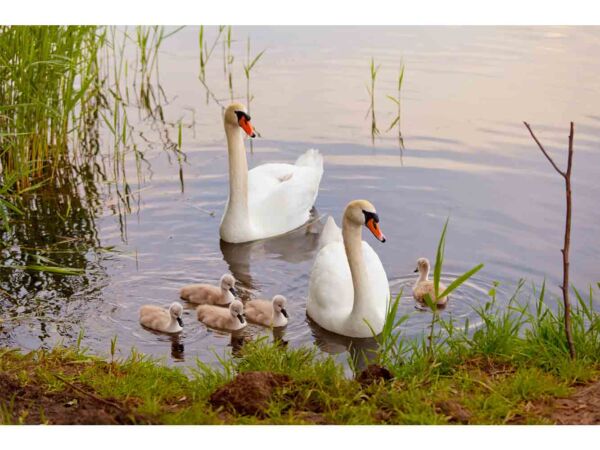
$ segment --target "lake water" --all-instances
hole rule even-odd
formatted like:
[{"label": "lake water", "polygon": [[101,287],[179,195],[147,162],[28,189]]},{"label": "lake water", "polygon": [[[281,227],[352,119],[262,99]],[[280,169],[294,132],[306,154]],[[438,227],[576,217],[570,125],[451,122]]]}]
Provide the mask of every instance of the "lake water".
[{"label": "lake water", "polygon": [[[387,241],[383,244],[364,234],[384,263],[394,296],[404,287],[399,314],[412,314],[403,327],[407,337],[421,336],[430,320],[430,313],[416,310],[410,292],[416,259],[424,255],[432,260],[445,219],[450,216],[444,267],[445,281],[481,262],[486,267],[456,293],[442,314],[476,322],[473,306],[484,304],[493,281],[500,281],[499,302],[504,305],[520,278],[539,285],[545,278],[551,291],[557,295],[562,273],[561,255],[564,221],[564,187],[521,123],[526,119],[558,163],[565,167],[569,121],[575,121],[575,150],[573,176],[574,205],[571,256],[571,281],[583,290],[600,280],[600,77],[600,27],[233,27],[233,94],[245,102],[246,86],[241,64],[246,58],[246,39],[251,36],[251,54],[266,50],[251,72],[251,117],[262,138],[254,140],[249,165],[293,160],[308,148],[317,148],[325,155],[325,170],[312,224],[283,237],[242,245],[220,244],[218,229],[228,191],[226,147],[219,105],[209,98],[199,80],[198,29],[191,26],[166,39],[160,53],[160,81],[169,102],[164,108],[166,120],[191,125],[182,129],[183,193],[176,157],[162,149],[164,141],[155,137],[140,140],[139,147],[144,154],[143,181],[134,191],[131,213],[125,212],[109,182],[98,182],[96,203],[73,202],[70,222],[58,221],[50,199],[40,196],[15,235],[6,235],[2,255],[6,264],[15,263],[21,254],[39,246],[55,249],[54,262],[86,269],[85,275],[72,277],[10,270],[0,271],[2,314],[0,345],[29,349],[74,343],[83,328],[82,345],[101,355],[107,355],[112,337],[117,336],[118,355],[127,355],[132,347],[172,364],[194,364],[196,357],[214,363],[217,355],[229,354],[243,339],[266,333],[250,326],[238,337],[212,331],[197,322],[193,308],[185,309],[185,330],[178,339],[149,332],[138,325],[138,307],[147,303],[166,305],[178,299],[178,288],[189,282],[214,282],[228,270],[236,276],[243,299],[282,293],[288,298],[291,321],[280,337],[293,347],[313,344],[345,361],[349,341],[322,331],[307,321],[305,310],[309,273],[324,218],[331,213],[339,222],[347,201],[363,197],[375,203]],[[224,105],[229,97],[223,64],[223,47],[218,43],[207,66],[206,84]],[[405,149],[400,151],[397,128],[386,132],[396,113],[396,105],[385,96],[396,96],[400,61],[405,62],[401,125]],[[371,57],[379,67],[375,93],[375,112],[381,134],[372,141],[367,86]],[[212,26],[206,33],[209,45],[218,31]],[[131,157],[127,165],[130,179],[136,168]],[[373,347],[372,341],[361,341],[357,347]]]}]

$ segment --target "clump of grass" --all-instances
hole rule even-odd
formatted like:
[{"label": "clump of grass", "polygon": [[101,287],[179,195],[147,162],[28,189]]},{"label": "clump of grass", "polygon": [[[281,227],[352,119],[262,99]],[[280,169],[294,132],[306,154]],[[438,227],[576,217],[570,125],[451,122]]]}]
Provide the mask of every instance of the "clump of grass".
[{"label": "clump of grass", "polygon": [[75,143],[73,137],[84,135],[88,124],[93,121],[94,114],[97,109],[97,91],[99,72],[97,58],[102,39],[96,26],[1,26],[0,31],[0,140],[0,162],[3,172],[20,174],[16,184],[20,188],[30,186],[36,178],[56,175],[59,166],[65,162],[69,146]]},{"label": "clump of grass", "polygon": [[[281,424],[321,423],[336,424],[436,424],[460,423],[481,424],[522,423],[553,423],[545,408],[531,408],[535,402],[546,405],[555,398],[569,396],[582,381],[588,382],[600,375],[600,355],[592,355],[593,359],[572,361],[567,357],[561,359],[562,370],[541,367],[534,358],[518,353],[511,359],[495,357],[472,348],[468,353],[462,347],[444,346],[433,365],[422,343],[409,343],[411,352],[401,365],[391,367],[396,378],[388,382],[378,381],[363,385],[345,376],[341,366],[331,357],[324,356],[312,348],[289,348],[259,340],[243,347],[239,359],[221,359],[223,367],[212,367],[201,362],[187,374],[183,370],[166,366],[133,350],[129,357],[106,362],[78,349],[59,348],[35,351],[24,355],[14,351],[0,351],[0,368],[3,378],[24,388],[33,384],[42,392],[69,392],[73,396],[72,385],[76,386],[88,396],[116,404],[138,423],[173,424],[243,424],[258,423]],[[270,395],[267,409],[259,416],[248,416],[230,410],[222,411],[211,406],[209,399],[212,393],[240,373],[248,371],[272,372],[288,375],[290,382]],[[0,401],[0,423],[28,422],[28,411],[39,406],[5,398]],[[53,423],[52,411],[43,411],[39,420]],[[522,337],[523,349],[529,345],[528,337]],[[572,374],[587,374],[587,378],[576,378]]]}]

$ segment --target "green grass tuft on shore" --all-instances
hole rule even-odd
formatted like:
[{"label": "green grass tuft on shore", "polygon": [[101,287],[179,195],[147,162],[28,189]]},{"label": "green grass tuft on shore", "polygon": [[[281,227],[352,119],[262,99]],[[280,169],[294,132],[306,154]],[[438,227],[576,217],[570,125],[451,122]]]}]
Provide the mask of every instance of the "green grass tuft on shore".
[{"label": "green grass tuft on shore", "polygon": [[[573,310],[579,359],[570,360],[567,347],[554,336],[561,336],[561,313],[550,312],[543,303],[532,313],[514,304],[506,313],[496,312],[493,298],[480,310],[484,324],[473,332],[457,331],[444,321],[436,333],[436,350],[432,359],[427,340],[404,342],[407,352],[387,364],[392,379],[359,376],[355,379],[347,378],[340,363],[312,348],[289,348],[261,340],[246,344],[237,358],[222,361],[222,367],[212,367],[198,361],[196,369],[185,372],[179,368],[170,368],[135,351],[126,359],[107,362],[75,349],[56,348],[50,351],[40,350],[24,354],[10,350],[0,351],[0,388],[12,394],[1,392],[0,423],[69,423],[74,420],[65,404],[76,404],[71,409],[84,408],[87,401],[95,402],[94,410],[103,412],[98,417],[81,415],[92,423],[104,423],[111,418],[117,423],[216,424],[268,423],[273,424],[425,424],[578,423],[569,412],[576,397],[580,405],[600,394],[600,355],[596,331],[598,325],[597,316],[581,306]],[[230,408],[216,407],[210,398],[217,391],[224,395],[240,395],[238,374],[257,372],[273,374],[286,380],[280,386],[259,392],[267,402],[254,414],[243,413],[233,396]],[[242,385],[242,393],[264,388],[259,385]],[[48,410],[40,416],[39,408]]]}]

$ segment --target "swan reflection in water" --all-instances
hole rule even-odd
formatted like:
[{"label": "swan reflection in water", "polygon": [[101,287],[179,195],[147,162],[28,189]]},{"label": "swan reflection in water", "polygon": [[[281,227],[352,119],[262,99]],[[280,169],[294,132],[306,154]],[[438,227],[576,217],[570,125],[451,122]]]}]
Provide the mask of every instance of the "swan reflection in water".
[{"label": "swan reflection in water", "polygon": [[244,288],[240,292],[242,300],[249,300],[249,291],[257,289],[257,284],[251,273],[251,262],[268,257],[291,263],[298,263],[314,259],[323,225],[319,219],[316,209],[312,209],[309,221],[301,227],[286,234],[267,239],[237,244],[228,243],[222,240],[220,242],[220,247],[223,257],[240,286]]},{"label": "swan reflection in water", "polygon": [[324,352],[333,355],[341,354],[347,351],[351,359],[351,367],[357,375],[364,370],[369,365],[375,363],[377,359],[378,343],[374,338],[354,338],[340,335],[329,331],[323,328],[307,316],[306,321],[311,330],[312,335],[318,348]]},{"label": "swan reflection in water", "polygon": [[161,332],[143,327],[145,331],[152,334],[156,336],[158,341],[165,344],[169,341],[171,348],[171,356],[174,361],[179,362],[185,362],[185,357],[184,352],[185,350],[183,341],[184,341],[183,333],[172,333],[170,334]]},{"label": "swan reflection in water", "polygon": [[170,335],[171,345],[171,355],[173,359],[178,362],[182,362],[185,361],[184,349],[184,345],[182,341],[181,333],[180,333]]}]

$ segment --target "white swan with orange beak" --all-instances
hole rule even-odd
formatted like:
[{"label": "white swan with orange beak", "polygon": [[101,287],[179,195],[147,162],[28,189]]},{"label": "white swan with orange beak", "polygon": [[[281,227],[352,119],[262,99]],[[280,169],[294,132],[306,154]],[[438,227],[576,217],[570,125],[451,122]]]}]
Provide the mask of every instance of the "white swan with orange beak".
[{"label": "white swan with orange beak", "polygon": [[385,242],[385,238],[379,226],[379,217],[373,205],[365,200],[353,200],[345,207],[341,231],[330,216],[321,235],[320,248],[310,274],[307,313],[309,317],[326,330],[345,336],[361,338],[370,337],[382,331],[390,297],[389,282],[382,264],[378,256],[368,243],[362,240],[362,226],[366,226],[380,242]]},{"label": "white swan with orange beak", "polygon": [[244,105],[235,102],[227,108],[224,115],[224,126],[227,139],[229,163],[229,196],[220,227],[220,236],[226,242],[239,243],[272,237],[291,231],[307,222],[316,199],[323,171],[323,157],[317,150],[311,149],[307,151],[297,159],[295,164],[272,163],[260,165],[248,171],[244,138],[244,134],[255,138],[255,133],[249,116]]}]

